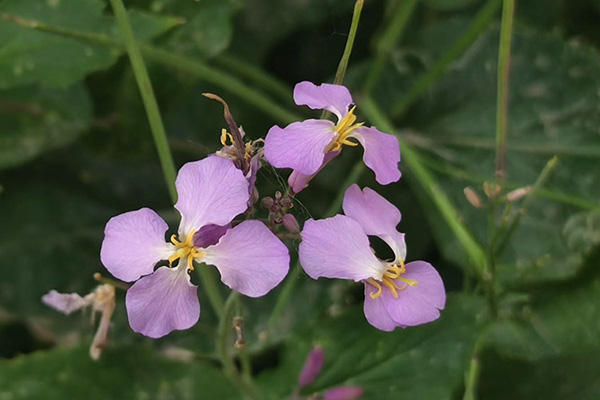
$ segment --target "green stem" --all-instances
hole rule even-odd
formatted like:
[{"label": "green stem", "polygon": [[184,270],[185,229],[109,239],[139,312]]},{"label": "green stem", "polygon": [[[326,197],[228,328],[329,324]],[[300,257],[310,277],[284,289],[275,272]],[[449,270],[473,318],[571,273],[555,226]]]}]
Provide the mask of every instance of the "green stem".
[{"label": "green stem", "polygon": [[385,29],[378,42],[376,49],[376,57],[368,74],[363,87],[363,92],[369,94],[373,89],[377,83],[384,69],[386,61],[392,50],[401,39],[410,18],[414,12],[418,0],[400,0],[398,8],[390,22]]},{"label": "green stem", "polygon": [[[481,273],[486,262],[485,252],[482,247],[476,240],[460,218],[456,209],[447,196],[441,189],[429,171],[424,167],[419,154],[397,134],[401,146],[403,163],[412,173],[415,177],[414,182],[418,183],[429,196],[444,220],[455,235],[465,251],[475,271]],[[382,131],[392,133],[396,131],[392,124],[373,100],[367,97],[360,103],[361,109],[376,126]]]},{"label": "green stem", "polygon": [[[142,45],[139,50],[148,59],[158,63],[187,73],[230,92],[266,114],[285,124],[302,119],[298,114],[289,111],[262,93],[249,87],[237,79],[199,61],[180,56],[148,45]],[[98,46],[114,48],[120,50],[124,48],[123,43],[105,34],[99,34],[61,28],[7,14],[2,14],[3,19],[20,25],[26,28],[36,30],[61,36]]]},{"label": "green stem", "polygon": [[510,55],[514,15],[514,0],[504,0],[501,26],[497,73],[498,73],[497,86],[497,105],[496,128],[496,179],[498,184],[501,184],[504,179],[505,171],[506,144],[508,117],[508,95],[509,83]]},{"label": "green stem", "polygon": [[468,49],[471,45],[479,36],[483,30],[487,27],[494,17],[500,5],[502,0],[489,0],[486,4],[477,14],[465,33],[461,36],[432,68],[424,75],[419,78],[408,91],[406,95],[399,100],[392,106],[391,115],[394,119],[401,117],[416,100],[434,83],[441,77],[451,63]]},{"label": "green stem", "polygon": [[171,198],[174,202],[178,201],[175,186],[176,170],[169,147],[164,127],[153,90],[144,61],[137,43],[134,36],[127,12],[121,0],[110,0],[113,8],[114,12],[134,73],[142,98],[160,161],[163,172]]},{"label": "green stem", "polygon": [[243,77],[254,83],[266,92],[268,92],[290,105],[294,104],[292,100],[292,89],[285,83],[263,71],[263,70],[236,56],[228,54],[222,54],[213,61],[223,69],[229,70],[233,72],[238,76]]},{"label": "green stem", "polygon": [[[270,329],[274,328],[282,311],[289,301],[301,274],[302,270],[300,265],[297,261],[292,268],[280,293],[272,312],[268,322],[268,325]],[[330,217],[340,210],[345,192],[347,188],[357,181],[365,170],[365,167],[362,161],[355,164],[355,165],[350,173],[342,184],[334,200],[325,213],[325,217]]]},{"label": "green stem", "polygon": [[[351,54],[360,19],[362,8],[364,4],[364,0],[356,0],[350,29],[344,50],[337,69],[333,83],[340,86],[343,82]],[[321,119],[327,119],[332,114],[325,110],[324,109],[321,115]]]},{"label": "green stem", "polygon": [[523,202],[515,217],[506,229],[506,232],[498,245],[495,249],[495,253],[501,253],[512,235],[518,226],[522,218],[526,213],[528,209],[537,196],[539,191],[543,187],[554,171],[558,164],[559,159],[556,156],[548,161],[533,185],[532,190],[523,200]]},{"label": "green stem", "polygon": [[476,344],[469,364],[469,368],[465,375],[465,390],[463,400],[476,400],[477,386],[479,380],[481,369],[481,364],[479,359],[479,355],[483,341],[481,337]]},{"label": "green stem", "polygon": [[204,289],[205,290],[212,307],[218,317],[223,314],[224,306],[224,301],[217,282],[213,269],[205,264],[200,264],[197,269],[199,275]]}]

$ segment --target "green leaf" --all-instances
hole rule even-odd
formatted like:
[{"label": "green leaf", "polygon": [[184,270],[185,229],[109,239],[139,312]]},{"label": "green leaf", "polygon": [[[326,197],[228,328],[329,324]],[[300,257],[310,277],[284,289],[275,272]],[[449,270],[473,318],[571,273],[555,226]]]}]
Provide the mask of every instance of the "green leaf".
[{"label": "green leaf", "polygon": [[9,360],[0,361],[0,398],[21,399],[44,399],[48,400],[81,399],[98,400],[127,398],[170,399],[232,399],[237,397],[232,385],[214,365],[198,361],[188,362],[167,359],[151,347],[144,346],[112,347],[108,346],[104,351],[99,361],[91,361],[87,348],[57,349],[45,352],[39,352]]},{"label": "green leaf", "polygon": [[0,132],[0,169],[17,166],[34,158],[43,152],[67,145],[74,141],[90,126],[92,119],[91,101],[87,92],[83,86],[79,84],[66,89],[55,89],[35,87],[31,86],[0,91],[0,124],[3,128]]},{"label": "green leaf", "polygon": [[[70,38],[42,32],[23,27],[13,21],[16,17],[26,21],[48,24],[62,29],[66,32],[74,30],[97,34],[109,35],[113,38],[118,38],[118,30],[112,17],[103,15],[104,2],[97,0],[85,0],[74,2],[63,0],[38,1],[34,0],[4,0],[0,5],[0,13],[5,18],[0,21],[0,88],[12,87],[32,83],[42,83],[50,86],[67,87],[80,80],[89,73],[107,68],[116,62],[120,52],[114,49],[98,48],[91,45],[82,43]],[[138,39],[147,40],[165,32],[180,22],[179,18],[160,16],[154,16],[132,11],[131,18],[135,33]]]},{"label": "green leaf", "polygon": [[[533,203],[499,261],[499,275],[506,282],[526,284],[564,279],[576,275],[598,243],[600,224],[587,221],[594,216],[574,216],[583,210],[599,212],[600,178],[596,172],[600,151],[600,138],[598,134],[600,100],[598,93],[600,86],[600,57],[597,51],[584,45],[566,41],[558,35],[542,35],[522,30],[515,33],[511,58],[508,145],[506,160],[508,189],[532,184],[548,160],[555,154],[560,157],[560,164],[539,197]],[[438,180],[445,191],[459,208],[459,212],[469,228],[482,243],[487,243],[487,213],[470,205],[463,196],[463,188],[471,184],[482,196],[481,183],[494,180],[495,158],[496,70],[498,31],[494,29],[485,34],[451,67],[441,82],[431,89],[426,99],[413,109],[409,122],[428,149],[435,152],[430,167],[443,174]],[[447,258],[466,264],[457,255],[452,241],[433,213],[431,217],[439,244]],[[445,28],[437,26],[431,29],[443,38]],[[518,202],[513,205],[513,211],[519,208]],[[402,76],[399,69],[396,80]]]},{"label": "green leaf", "polygon": [[446,308],[437,322],[421,326],[398,330],[392,333],[378,331],[366,322],[361,308],[352,308],[342,316],[325,321],[319,321],[309,331],[300,333],[288,341],[284,353],[282,365],[278,371],[265,373],[258,377],[260,384],[268,389],[274,399],[290,394],[294,389],[297,377],[311,347],[316,344],[323,346],[326,354],[326,361],[320,376],[307,392],[317,392],[343,385],[358,385],[365,389],[364,397],[371,400],[396,398],[439,399],[450,398],[455,389],[461,386],[464,372],[468,364],[476,340],[485,319],[485,303],[479,298],[459,295],[450,297]]}]

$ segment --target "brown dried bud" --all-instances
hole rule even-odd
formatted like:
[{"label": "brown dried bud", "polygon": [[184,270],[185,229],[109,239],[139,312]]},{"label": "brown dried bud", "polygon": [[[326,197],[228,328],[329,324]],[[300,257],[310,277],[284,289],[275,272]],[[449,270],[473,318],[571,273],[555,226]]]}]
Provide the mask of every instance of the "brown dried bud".
[{"label": "brown dried bud", "polygon": [[486,181],[483,185],[483,190],[487,197],[491,199],[496,198],[499,194],[501,190],[501,187],[495,183],[487,182]]},{"label": "brown dried bud", "polygon": [[475,191],[475,190],[470,187],[466,187],[462,190],[468,202],[474,207],[479,209],[483,208],[483,204],[480,198],[476,192]]},{"label": "brown dried bud", "polygon": [[533,187],[531,186],[524,186],[526,187],[519,188],[512,191],[507,194],[506,197],[509,202],[514,202],[519,200],[528,195],[533,191]]},{"label": "brown dried bud", "polygon": [[260,204],[261,208],[266,209],[271,209],[273,206],[275,202],[274,202],[273,198],[269,197],[265,197],[261,200]]}]

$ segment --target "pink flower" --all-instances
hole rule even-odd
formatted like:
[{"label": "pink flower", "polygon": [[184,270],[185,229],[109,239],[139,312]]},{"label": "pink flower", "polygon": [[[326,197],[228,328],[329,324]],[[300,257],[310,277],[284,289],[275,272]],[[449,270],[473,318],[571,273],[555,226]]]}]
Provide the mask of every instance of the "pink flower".
[{"label": "pink flower", "polygon": [[[433,321],[439,317],[439,310],[444,309],[446,296],[443,283],[438,273],[429,263],[422,261],[415,261],[405,264],[406,248],[403,234],[397,231],[396,227],[401,219],[401,214],[395,206],[371,189],[366,187],[363,191],[356,185],[352,185],[346,192],[343,203],[344,215],[337,215],[331,218],[319,220],[308,220],[301,235],[302,239],[299,250],[300,262],[307,274],[314,279],[321,277],[348,279],[363,282],[365,287],[364,313],[369,323],[380,330],[391,331],[398,327],[413,326]],[[368,235],[377,236],[386,242],[395,254],[394,260],[386,261],[378,259],[369,245]]]},{"label": "pink flower", "polygon": [[[101,251],[101,261],[110,273],[117,278],[129,282],[136,281],[126,294],[126,305],[129,321],[133,330],[153,338],[161,337],[175,330],[188,329],[197,322],[200,312],[196,286],[191,283],[188,271],[193,270],[195,262],[213,265],[219,270],[223,283],[242,294],[252,297],[263,296],[282,281],[289,269],[289,254],[287,248],[261,221],[245,221],[230,229],[230,224],[235,217],[246,210],[249,198],[248,181],[242,172],[230,161],[214,156],[202,160],[185,164],[179,171],[176,182],[178,197],[175,207],[182,216],[177,235],[172,235],[169,243],[164,240],[168,225],[155,211],[146,208],[122,214],[112,218],[107,224]],[[157,262],[168,259],[169,265],[154,270]]]},{"label": "pink flower", "polygon": [[395,136],[381,132],[373,127],[364,127],[362,123],[356,123],[354,112],[353,100],[347,88],[340,85],[324,84],[317,86],[310,82],[305,81],[297,84],[294,89],[294,99],[297,105],[306,105],[313,109],[326,110],[336,115],[337,123],[326,120],[311,119],[293,123],[284,128],[273,126],[269,131],[265,140],[264,155],[275,168],[290,168],[294,169],[288,183],[296,193],[305,188],[311,178],[332,159],[339,154],[343,145],[356,146],[359,142],[364,149],[363,160],[368,167],[375,172],[376,180],[383,185],[398,181],[402,175],[397,166],[400,159],[399,142]]}]

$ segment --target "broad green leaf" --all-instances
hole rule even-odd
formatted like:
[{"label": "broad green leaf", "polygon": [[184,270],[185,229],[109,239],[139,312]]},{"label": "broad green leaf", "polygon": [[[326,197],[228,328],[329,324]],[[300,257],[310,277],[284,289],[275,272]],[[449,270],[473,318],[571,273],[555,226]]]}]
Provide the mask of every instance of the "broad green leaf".
[{"label": "broad green leaf", "polygon": [[339,317],[317,322],[311,329],[301,332],[287,342],[281,367],[278,371],[265,373],[259,377],[259,383],[270,391],[272,399],[284,397],[293,391],[298,374],[311,347],[316,344],[323,346],[326,354],[326,361],[320,376],[306,393],[318,392],[341,385],[358,385],[365,389],[364,398],[372,400],[398,398],[433,399],[446,399],[451,397],[454,390],[461,386],[464,372],[470,358],[476,339],[485,319],[485,303],[479,298],[459,295],[451,297],[439,321],[427,325],[399,330],[392,333],[378,331],[366,322],[361,308],[356,307]]},{"label": "broad green leaf", "polygon": [[32,86],[10,89],[0,91],[0,123],[2,127],[0,131],[0,169],[17,166],[34,158],[43,152],[67,145],[77,139],[91,125],[92,115],[91,103],[88,93],[81,84],[65,89],[55,89]]},{"label": "broad green leaf", "polygon": [[[597,173],[600,145],[598,133],[600,100],[598,93],[600,86],[600,56],[595,49],[566,40],[556,35],[542,35],[518,29],[514,36],[511,60],[507,164],[507,178],[510,188],[532,184],[548,160],[555,154],[560,157],[560,164],[539,197],[530,208],[499,261],[499,271],[502,279],[511,282],[529,283],[563,279],[574,276],[581,269],[593,249],[597,247],[600,226],[593,215],[578,215],[582,212],[598,212],[600,201],[600,178]],[[428,167],[442,173],[438,177],[439,183],[459,208],[460,215],[482,243],[487,243],[487,212],[471,207],[464,197],[463,188],[470,184],[483,196],[481,185],[485,180],[494,180],[495,151],[497,28],[485,34],[459,59],[450,67],[445,76],[410,113],[409,121],[419,138],[435,155],[428,158]],[[436,222],[438,217],[432,214],[432,225],[437,232],[438,241],[446,256],[460,264],[465,264],[443,225]],[[431,29],[441,35],[447,31],[440,26]],[[521,205],[517,202],[513,206],[513,212]],[[391,96],[389,82],[386,96]],[[403,76],[399,69],[396,80]]]},{"label": "broad green leaf", "polygon": [[83,347],[55,349],[44,352],[38,352],[10,360],[0,360],[0,399],[44,399],[48,400],[81,399],[97,400],[116,399],[204,399],[208,400],[221,399],[225,400],[237,398],[234,387],[223,375],[218,367],[204,362],[194,361],[179,361],[165,358],[154,348],[147,346],[130,346],[126,347],[109,347],[105,349],[99,361],[92,361],[89,357],[87,348]]},{"label": "broad green leaf", "polygon": [[[62,30],[67,33],[71,31],[82,31],[87,33],[109,35],[114,39],[118,39],[119,33],[113,18],[102,14],[105,3],[99,0],[84,0],[80,1],[56,0],[41,1],[33,0],[4,0],[0,5],[0,13],[4,15],[4,19],[0,20],[0,88],[12,87],[31,83],[40,83],[51,86],[66,87],[78,81],[91,72],[108,68],[116,61],[120,50],[97,47],[69,38],[26,28],[14,22],[15,17],[26,21],[43,23]],[[178,18],[145,14],[132,11],[131,16],[133,27],[138,40],[147,40],[165,32],[180,22]]]}]

